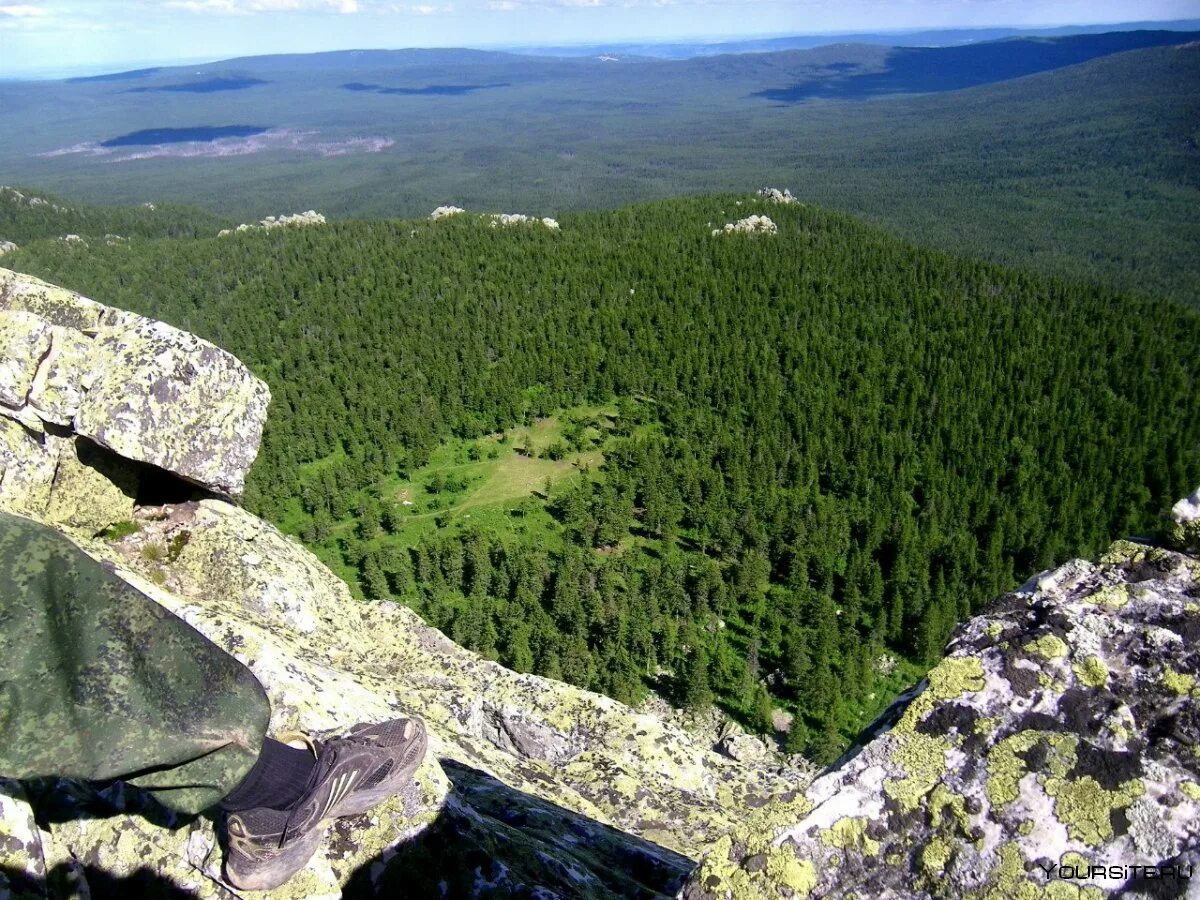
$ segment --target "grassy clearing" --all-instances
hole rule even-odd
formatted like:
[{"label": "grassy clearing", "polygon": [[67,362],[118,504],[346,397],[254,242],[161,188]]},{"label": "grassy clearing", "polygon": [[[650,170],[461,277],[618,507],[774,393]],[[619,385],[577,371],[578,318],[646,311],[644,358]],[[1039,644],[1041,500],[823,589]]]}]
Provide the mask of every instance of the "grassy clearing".
[{"label": "grassy clearing", "polygon": [[[473,439],[450,439],[435,450],[426,466],[380,483],[366,492],[379,498],[384,528],[361,545],[367,549],[414,547],[425,536],[439,529],[477,529],[487,534],[523,540],[534,537],[549,550],[561,544],[559,528],[544,506],[549,492],[554,486],[576,477],[597,477],[612,430],[616,409],[610,406],[578,406],[506,431]],[[342,546],[358,533],[357,501],[364,498],[361,492],[353,497],[352,511],[330,526],[328,536],[322,541],[308,541],[321,559],[352,585],[357,581],[357,570],[345,560]],[[286,531],[301,536],[313,524],[298,498],[293,498],[281,523]],[[331,457],[303,465],[300,472],[302,479],[314,478],[341,460]]]}]

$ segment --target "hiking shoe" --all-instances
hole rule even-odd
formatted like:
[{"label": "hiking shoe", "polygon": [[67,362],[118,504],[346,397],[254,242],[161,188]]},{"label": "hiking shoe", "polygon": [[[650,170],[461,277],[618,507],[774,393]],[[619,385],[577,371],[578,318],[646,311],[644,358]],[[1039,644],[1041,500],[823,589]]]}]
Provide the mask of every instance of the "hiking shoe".
[{"label": "hiking shoe", "polygon": [[308,862],[324,835],[324,821],[365,813],[402,789],[412,777],[426,752],[427,736],[423,723],[417,719],[397,719],[374,725],[356,724],[346,735],[316,744],[317,760],[304,793],[288,811],[259,808],[226,814],[228,846],[224,875],[230,884],[241,890],[269,890],[286,882]]}]

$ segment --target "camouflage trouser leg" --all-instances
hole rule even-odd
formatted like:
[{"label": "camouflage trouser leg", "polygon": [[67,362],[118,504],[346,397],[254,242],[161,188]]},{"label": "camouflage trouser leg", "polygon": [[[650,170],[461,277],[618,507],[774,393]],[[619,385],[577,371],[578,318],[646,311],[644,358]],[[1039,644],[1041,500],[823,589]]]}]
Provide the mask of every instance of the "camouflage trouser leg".
[{"label": "camouflage trouser leg", "polygon": [[163,804],[187,814],[215,804],[239,783],[257,759],[271,712],[264,690],[248,670],[190,626],[111,573],[56,531],[0,512],[0,777],[15,779],[61,777],[85,780],[123,779],[152,792]]}]

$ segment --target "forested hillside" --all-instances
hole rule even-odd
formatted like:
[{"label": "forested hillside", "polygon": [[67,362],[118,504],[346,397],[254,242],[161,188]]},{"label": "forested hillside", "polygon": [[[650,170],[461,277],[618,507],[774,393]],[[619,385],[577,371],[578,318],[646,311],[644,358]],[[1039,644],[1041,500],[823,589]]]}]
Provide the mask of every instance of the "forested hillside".
[{"label": "forested hillside", "polygon": [[150,203],[137,207],[79,204],[38,191],[0,185],[0,240],[20,243],[41,238],[62,238],[69,234],[86,235],[90,238],[117,240],[131,237],[193,237],[210,235],[227,223],[224,219],[195,208],[171,204],[163,205]]},{"label": "forested hillside", "polygon": [[1142,295],[1200,302],[1200,135],[1200,47],[1192,34],[1140,32],[987,42],[952,48],[891,48],[857,45],[680,60],[540,58],[456,50],[339,53],[252,58],[200,67],[147,70],[116,80],[0,84],[0,166],[6,181],[97,202],[187,201],[242,222],[313,208],[332,218],[421,216],[440,204],[551,215],[675,196],[778,185],[811,202],[868,218],[919,244]]},{"label": "forested hillside", "polygon": [[[953,623],[1043,567],[1101,549],[1111,538],[1154,529],[1163,506],[1200,483],[1200,316],[1176,304],[1142,301],[915,248],[851,219],[810,207],[726,195],[563,216],[558,232],[539,225],[499,227],[472,215],[424,221],[353,222],[183,241],[143,240],[85,247],[43,240],[4,257],[7,265],[198,333],[234,352],[270,383],[275,402],[246,502],[310,544],[372,599],[399,598],[463,643],[520,670],[550,674],[633,702],[654,686],[690,707],[716,700],[756,730],[768,730],[773,706],[797,711],[788,744],[828,761],[915,670],[938,655]],[[771,216],[778,234],[711,234],[753,212]]]}]

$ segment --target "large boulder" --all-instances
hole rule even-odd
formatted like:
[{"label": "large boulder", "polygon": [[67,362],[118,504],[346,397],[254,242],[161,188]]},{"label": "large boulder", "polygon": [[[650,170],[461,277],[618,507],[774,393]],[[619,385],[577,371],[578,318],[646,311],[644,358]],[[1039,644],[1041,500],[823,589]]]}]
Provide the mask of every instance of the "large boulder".
[{"label": "large boulder", "polygon": [[874,735],[788,802],[770,803],[718,843],[689,880],[684,898],[835,897],[1090,898],[1133,892],[1140,896],[1195,896],[1188,874],[1200,858],[1200,564],[1190,556],[1143,544],[1118,541],[1096,565],[1080,559],[1034,579],[959,628],[943,660],[918,687],[899,700],[874,727]]},{"label": "large boulder", "polygon": [[0,413],[36,432],[48,425],[60,426],[131,461],[150,464],[215,493],[236,497],[242,493],[245,477],[257,453],[270,396],[267,386],[231,355],[204,340],[160,322],[103,305],[31,277],[0,269]]}]

